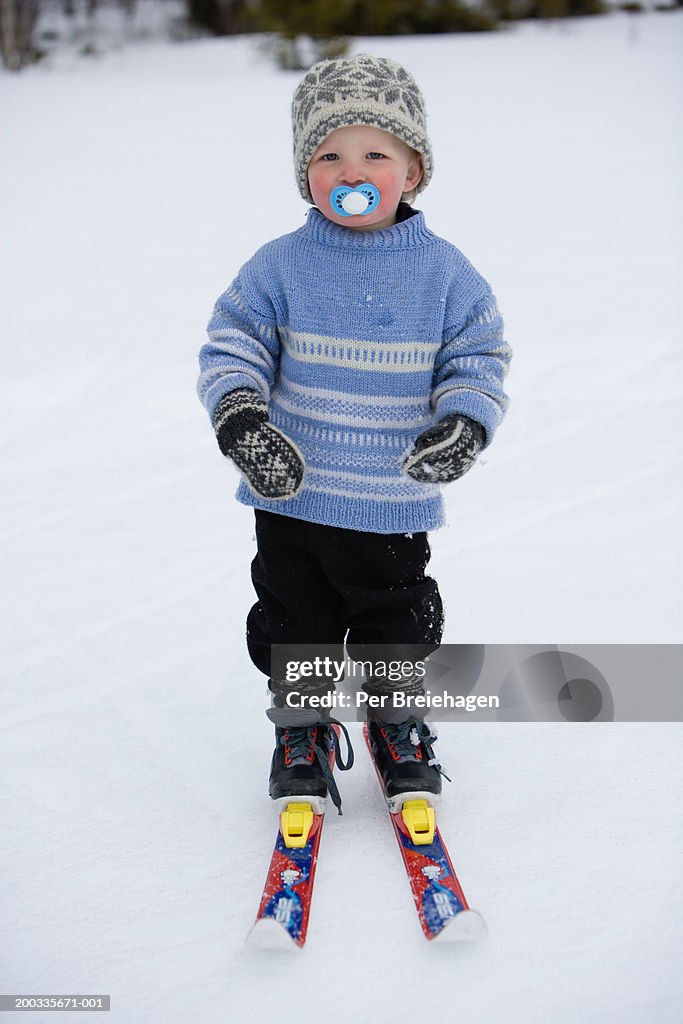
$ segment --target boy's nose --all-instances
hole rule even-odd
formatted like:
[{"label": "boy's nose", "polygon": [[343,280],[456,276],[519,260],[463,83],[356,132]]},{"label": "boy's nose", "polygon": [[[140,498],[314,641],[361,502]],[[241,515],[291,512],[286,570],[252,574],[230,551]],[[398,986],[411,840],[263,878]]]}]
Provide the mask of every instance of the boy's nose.
[{"label": "boy's nose", "polygon": [[341,184],[351,188],[354,188],[366,181],[366,178],[359,168],[353,165],[346,165],[342,170]]}]

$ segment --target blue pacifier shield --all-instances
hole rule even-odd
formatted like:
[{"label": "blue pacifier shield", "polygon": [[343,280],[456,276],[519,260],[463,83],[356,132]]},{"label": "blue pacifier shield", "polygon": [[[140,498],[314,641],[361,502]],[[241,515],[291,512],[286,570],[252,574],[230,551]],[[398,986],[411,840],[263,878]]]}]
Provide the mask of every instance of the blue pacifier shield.
[{"label": "blue pacifier shield", "polygon": [[342,216],[362,216],[370,213],[378,207],[380,200],[380,192],[374,185],[368,182],[354,188],[343,186],[335,188],[330,195],[330,205],[335,212]]}]

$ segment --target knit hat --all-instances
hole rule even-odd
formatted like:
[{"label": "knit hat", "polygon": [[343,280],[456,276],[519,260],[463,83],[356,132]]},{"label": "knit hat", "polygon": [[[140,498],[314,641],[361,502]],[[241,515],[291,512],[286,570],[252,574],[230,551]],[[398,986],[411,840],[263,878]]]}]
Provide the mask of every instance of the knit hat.
[{"label": "knit hat", "polygon": [[412,75],[398,63],[390,59],[361,54],[348,58],[325,59],[314,65],[302,80],[295,92],[292,105],[292,114],[295,170],[300,193],[306,202],[313,203],[307,176],[308,165],[317,147],[336,129],[356,125],[373,127],[389,132],[421,154],[424,171],[416,192],[422,191],[430,181],[433,169],[433,155],[426,127],[426,113],[424,99]]}]

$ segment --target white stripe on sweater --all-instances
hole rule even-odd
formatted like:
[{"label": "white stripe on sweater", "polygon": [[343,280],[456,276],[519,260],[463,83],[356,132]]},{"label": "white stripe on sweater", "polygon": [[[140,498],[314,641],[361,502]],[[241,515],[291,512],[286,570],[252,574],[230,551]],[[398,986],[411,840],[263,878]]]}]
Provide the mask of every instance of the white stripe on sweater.
[{"label": "white stripe on sweater", "polygon": [[412,341],[387,343],[378,341],[360,341],[356,339],[338,339],[328,336],[295,332],[285,328],[280,331],[284,349],[290,358],[310,364],[322,364],[366,371],[414,373],[421,370],[426,372],[431,370],[439,347],[438,343]]}]

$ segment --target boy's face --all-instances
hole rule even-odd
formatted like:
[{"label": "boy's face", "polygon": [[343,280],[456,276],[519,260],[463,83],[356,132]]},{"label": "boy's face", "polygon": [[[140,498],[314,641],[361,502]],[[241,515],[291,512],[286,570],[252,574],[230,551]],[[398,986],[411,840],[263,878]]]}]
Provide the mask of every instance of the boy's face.
[{"label": "boy's face", "polygon": [[[375,230],[389,227],[395,223],[396,210],[402,195],[416,187],[422,175],[421,161],[414,151],[401,140],[389,133],[373,127],[360,126],[338,128],[328,136],[313,154],[308,169],[309,187],[316,206],[324,216],[339,225],[357,230]],[[380,191],[380,202],[375,210],[366,215],[342,216],[330,206],[330,192],[338,186],[355,187],[369,181]]]}]

